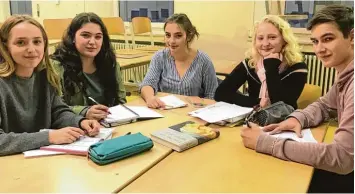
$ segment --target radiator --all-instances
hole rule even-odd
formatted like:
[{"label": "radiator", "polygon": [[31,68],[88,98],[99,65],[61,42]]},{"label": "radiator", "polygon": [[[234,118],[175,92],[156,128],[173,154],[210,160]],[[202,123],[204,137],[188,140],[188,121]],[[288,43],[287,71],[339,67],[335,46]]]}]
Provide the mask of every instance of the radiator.
[{"label": "radiator", "polygon": [[[146,65],[130,68],[122,70],[122,75],[124,84],[125,83],[130,82],[130,83],[134,83],[138,84],[138,83],[142,82],[147,71],[148,70],[149,64],[146,64]],[[112,47],[113,45],[114,50],[125,49],[133,49],[133,44],[128,44],[117,42],[112,42]],[[151,45],[143,44],[136,44],[136,48],[145,47],[146,47]]]},{"label": "radiator", "polygon": [[307,82],[309,84],[320,86],[322,90],[322,95],[326,94],[334,83],[336,78],[336,70],[333,68],[325,68],[322,64],[320,60],[318,59],[314,53],[304,53],[305,59],[305,63],[306,63],[308,67],[308,71]]}]

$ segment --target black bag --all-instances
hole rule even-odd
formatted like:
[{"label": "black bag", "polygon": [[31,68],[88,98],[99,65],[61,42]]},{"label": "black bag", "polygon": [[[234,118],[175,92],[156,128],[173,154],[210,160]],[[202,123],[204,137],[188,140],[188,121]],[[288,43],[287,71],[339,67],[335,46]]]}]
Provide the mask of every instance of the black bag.
[{"label": "black bag", "polygon": [[280,101],[263,108],[261,108],[258,104],[254,109],[246,118],[246,122],[252,122],[257,124],[260,126],[266,126],[270,124],[277,123],[278,123],[286,119],[287,116],[291,114],[294,110],[294,108],[293,107],[289,105],[284,103],[283,101]]}]

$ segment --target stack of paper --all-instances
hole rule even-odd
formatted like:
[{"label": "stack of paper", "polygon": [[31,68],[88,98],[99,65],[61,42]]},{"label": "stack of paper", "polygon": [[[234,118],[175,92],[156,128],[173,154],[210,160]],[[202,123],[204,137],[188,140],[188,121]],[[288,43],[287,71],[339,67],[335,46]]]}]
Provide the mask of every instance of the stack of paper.
[{"label": "stack of paper", "polygon": [[187,106],[187,103],[181,100],[173,95],[167,95],[169,96],[160,97],[160,100],[166,104],[165,109],[171,109],[183,107]]},{"label": "stack of paper", "polygon": [[236,105],[223,102],[218,102],[216,103],[197,110],[190,112],[189,114],[194,117],[197,117],[205,121],[210,123],[214,123],[222,121],[226,121],[232,123],[245,118],[247,114],[249,114],[252,110],[252,108],[241,107],[241,106]]}]

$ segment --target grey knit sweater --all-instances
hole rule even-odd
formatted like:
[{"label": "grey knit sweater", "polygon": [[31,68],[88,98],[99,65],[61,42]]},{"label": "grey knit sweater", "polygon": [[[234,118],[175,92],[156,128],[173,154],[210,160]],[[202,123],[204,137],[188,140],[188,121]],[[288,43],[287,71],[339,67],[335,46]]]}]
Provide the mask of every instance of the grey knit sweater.
[{"label": "grey knit sweater", "polygon": [[11,76],[4,78],[0,78],[0,156],[12,154],[38,148],[42,146],[49,145],[49,135],[48,131],[44,132],[40,132],[41,129],[57,129],[69,126],[78,127],[80,122],[84,118],[73,113],[69,107],[63,103],[61,98],[57,94],[54,88],[49,83],[46,77],[46,71],[44,70],[38,72],[34,72],[31,78],[21,78],[13,74]]}]

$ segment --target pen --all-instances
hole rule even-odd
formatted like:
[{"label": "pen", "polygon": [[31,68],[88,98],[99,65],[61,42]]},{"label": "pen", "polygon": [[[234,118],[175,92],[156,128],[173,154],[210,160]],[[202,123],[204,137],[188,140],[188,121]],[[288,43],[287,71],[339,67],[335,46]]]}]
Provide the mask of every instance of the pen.
[{"label": "pen", "polygon": [[96,100],[91,97],[88,97],[89,101],[90,100],[97,105],[99,105],[99,104]]},{"label": "pen", "polygon": [[[97,105],[100,105],[96,100],[91,97],[88,97],[89,101],[90,100]],[[110,111],[107,111],[107,113],[111,114]]]},{"label": "pen", "polygon": [[250,127],[251,129],[250,123],[249,125],[249,120],[247,119],[246,118],[245,123],[249,129]]}]

